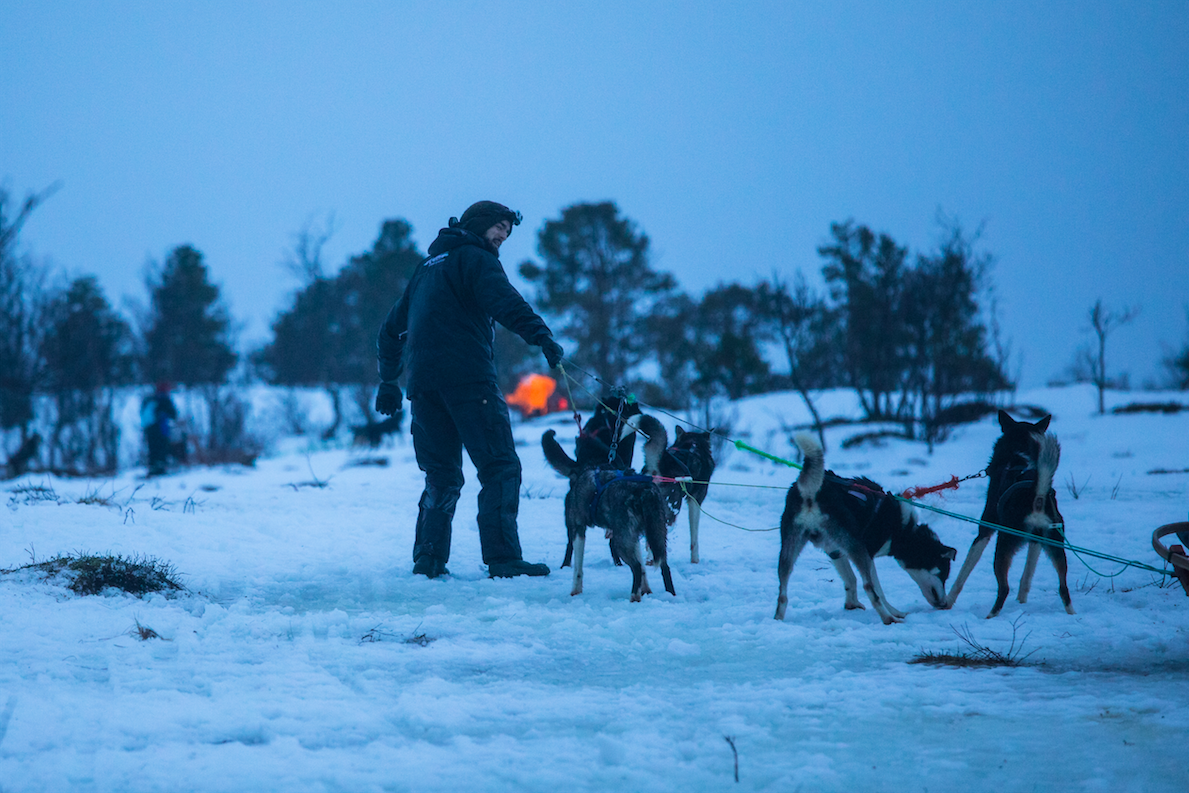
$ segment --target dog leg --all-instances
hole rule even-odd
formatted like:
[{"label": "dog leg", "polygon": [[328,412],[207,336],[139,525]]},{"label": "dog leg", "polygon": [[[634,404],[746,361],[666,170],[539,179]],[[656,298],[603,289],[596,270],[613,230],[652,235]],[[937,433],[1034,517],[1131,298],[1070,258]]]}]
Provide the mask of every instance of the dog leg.
[{"label": "dog leg", "polygon": [[585,538],[585,533],[583,532],[577,535],[572,542],[574,555],[573,562],[573,582],[571,594],[573,596],[583,593],[583,569]]},{"label": "dog leg", "polygon": [[984,552],[992,536],[996,532],[985,527],[980,527],[979,534],[973,542],[967,556],[959,573],[951,587],[942,608],[948,609],[952,608],[966,581]]},{"label": "dog leg", "polygon": [[632,527],[618,527],[612,534],[610,540],[612,549],[632,572],[631,602],[639,602],[644,594],[651,594],[641,556],[638,537]]},{"label": "dog leg", "polygon": [[857,594],[857,579],[849,561],[840,554],[837,558],[831,557],[832,562],[844,583],[845,593],[845,608],[849,610],[865,610],[865,606],[860,601]]},{"label": "dog leg", "polygon": [[667,563],[667,559],[663,559],[660,563],[661,570],[665,588],[668,593],[674,596],[676,595],[672,579],[670,567]]},{"label": "dog leg", "polygon": [[650,554],[656,565],[660,567],[665,589],[670,594],[675,595],[670,568],[667,562],[667,543],[668,527],[662,512],[658,511],[646,524],[645,531],[645,538]]},{"label": "dog leg", "polygon": [[882,590],[874,563],[870,556],[865,553],[854,553],[849,557],[858,569],[864,583],[864,588],[875,609],[879,613],[884,624],[889,625],[895,622],[904,622],[905,614],[891,607],[886,600]]},{"label": "dog leg", "polygon": [[1067,558],[1063,547],[1046,545],[1045,550],[1057,573],[1059,585],[1059,595],[1067,613],[1072,614],[1076,613],[1071,604],[1071,599],[1067,583]]},{"label": "dog leg", "polygon": [[651,594],[651,590],[647,582],[646,571],[638,555],[633,557],[625,557],[624,561],[632,571],[633,577],[632,594],[631,592],[630,602],[641,602],[643,594]]},{"label": "dog leg", "polygon": [[774,618],[778,620],[784,620],[788,602],[788,583],[795,563],[806,542],[805,532],[791,526],[787,531],[782,524],[782,543],[778,566],[779,591],[778,602]]},{"label": "dog leg", "polygon": [[572,537],[568,539],[564,558],[561,567],[564,568],[571,565],[574,548],[574,542]]},{"label": "dog leg", "polygon": [[690,532],[691,564],[699,564],[699,527],[701,511],[701,505],[696,499],[691,496],[686,499],[688,506],[688,517]]},{"label": "dog leg", "polygon": [[1040,544],[1034,542],[1029,544],[1028,552],[1025,567],[1021,578],[1017,595],[1018,602],[1022,604],[1026,604],[1030,589],[1032,579],[1034,575],[1041,550]]},{"label": "dog leg", "polygon": [[991,612],[987,615],[987,619],[991,619],[999,614],[1007,598],[1010,591],[1008,576],[1013,557],[1023,542],[1017,537],[1000,533],[997,540],[994,561],[994,572],[998,587],[998,592],[996,600]]}]

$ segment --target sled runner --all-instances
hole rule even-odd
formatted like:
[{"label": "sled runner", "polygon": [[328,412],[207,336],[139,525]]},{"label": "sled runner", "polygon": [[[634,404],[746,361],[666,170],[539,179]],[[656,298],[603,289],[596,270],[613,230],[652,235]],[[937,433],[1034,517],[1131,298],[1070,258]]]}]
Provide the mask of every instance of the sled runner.
[{"label": "sled runner", "polygon": [[1164,525],[1155,530],[1152,537],[1152,544],[1157,553],[1172,566],[1174,574],[1185,589],[1187,595],[1189,595],[1189,559],[1182,545],[1176,544],[1166,547],[1160,541],[1162,537],[1171,534],[1177,534],[1182,540],[1189,535],[1189,522],[1178,522]]}]

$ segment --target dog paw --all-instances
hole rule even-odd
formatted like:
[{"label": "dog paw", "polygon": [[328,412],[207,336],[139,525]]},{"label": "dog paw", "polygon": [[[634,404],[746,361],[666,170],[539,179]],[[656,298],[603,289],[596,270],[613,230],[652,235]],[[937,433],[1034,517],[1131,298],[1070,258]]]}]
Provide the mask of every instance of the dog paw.
[{"label": "dog paw", "polygon": [[1067,605],[1065,609],[1067,613],[1072,615],[1076,613],[1072,605]]},{"label": "dog paw", "polygon": [[860,602],[856,601],[857,602],[849,602],[845,604],[845,609],[850,610],[865,610],[865,606]]}]

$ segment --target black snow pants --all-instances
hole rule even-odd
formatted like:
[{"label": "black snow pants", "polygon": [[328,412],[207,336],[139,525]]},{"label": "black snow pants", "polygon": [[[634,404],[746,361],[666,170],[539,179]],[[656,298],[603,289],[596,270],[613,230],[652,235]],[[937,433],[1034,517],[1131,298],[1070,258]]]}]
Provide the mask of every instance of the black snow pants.
[{"label": "black snow pants", "polygon": [[445,565],[450,555],[452,519],[464,480],[461,453],[464,446],[475,466],[480,484],[477,521],[484,564],[522,560],[517,526],[521,465],[515,450],[507,405],[496,384],[492,382],[463,385],[409,395],[412,411],[411,428],[418,465],[425,474],[426,484],[420,501],[413,555],[415,563],[422,555],[430,555]]},{"label": "black snow pants", "polygon": [[144,435],[148,451],[148,473],[152,476],[162,475],[166,472],[168,459],[170,451],[170,440],[157,422],[144,429]]}]

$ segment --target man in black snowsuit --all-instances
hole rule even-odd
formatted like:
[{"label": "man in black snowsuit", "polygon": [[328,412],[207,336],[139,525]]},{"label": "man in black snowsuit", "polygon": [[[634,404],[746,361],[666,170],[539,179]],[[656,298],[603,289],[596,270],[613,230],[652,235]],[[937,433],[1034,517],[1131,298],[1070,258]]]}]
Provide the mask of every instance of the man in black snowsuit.
[{"label": "man in black snowsuit", "polygon": [[531,345],[540,346],[550,366],[555,368],[564,353],[546,325],[509,282],[498,257],[499,247],[522,217],[501,204],[484,200],[469,207],[460,220],[453,218],[428,249],[429,256],[415,271],[403,295],[391,310],[378,335],[378,366],[381,383],[376,400],[376,411],[388,416],[400,409],[402,394],[397,381],[404,373],[412,412],[411,428],[417,460],[427,480],[420,500],[413,553],[414,573],[433,578],[448,573],[452,519],[463,482],[461,450],[464,446],[476,467],[480,485],[477,517],[483,561],[492,577],[541,576],[549,574],[547,565],[524,562],[517,527],[521,467],[514,445],[508,409],[497,383],[493,358],[494,320],[516,333]]}]

